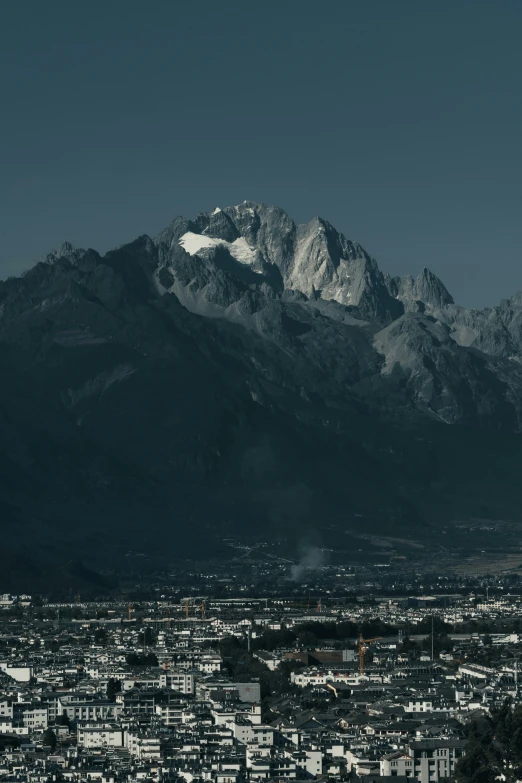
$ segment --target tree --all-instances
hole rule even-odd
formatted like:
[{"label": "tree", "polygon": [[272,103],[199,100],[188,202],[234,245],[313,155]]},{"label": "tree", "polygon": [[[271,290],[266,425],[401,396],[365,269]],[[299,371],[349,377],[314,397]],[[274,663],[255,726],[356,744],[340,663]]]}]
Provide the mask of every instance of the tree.
[{"label": "tree", "polygon": [[115,701],[115,697],[117,693],[121,692],[121,681],[114,678],[109,678],[107,685],[107,698],[112,701]]},{"label": "tree", "polygon": [[140,654],[142,653],[131,652],[126,655],[126,663],[131,666],[158,666],[159,664],[157,657],[154,653]]},{"label": "tree", "polygon": [[431,633],[433,626],[434,635],[443,634],[454,630],[452,624],[446,623],[440,616],[427,616],[416,625],[415,626],[415,633]]},{"label": "tree", "polygon": [[406,636],[402,639],[401,652],[408,654],[414,653],[419,654],[419,648],[418,644]]},{"label": "tree", "polygon": [[[442,635],[435,633],[433,640],[433,652],[436,659],[441,652],[450,652],[453,650],[454,644],[450,637],[444,633]],[[431,653],[432,645],[432,637],[431,634],[422,641],[422,649],[426,652]]]},{"label": "tree", "polygon": [[55,750],[57,743],[57,738],[55,732],[51,728],[47,728],[43,735],[43,744],[51,747],[51,751]]},{"label": "tree", "polygon": [[139,642],[142,646],[153,646],[156,640],[156,636],[150,627],[145,627],[139,634],[138,638]]},{"label": "tree", "polygon": [[313,632],[309,631],[302,631],[297,635],[297,640],[301,647],[315,647],[317,641],[317,637]]},{"label": "tree", "polygon": [[107,643],[107,633],[106,629],[102,628],[99,628],[95,631],[94,636],[94,643],[99,644],[103,645]]},{"label": "tree", "polygon": [[468,725],[468,745],[466,754],[458,763],[455,770],[455,783],[492,783],[499,778],[508,783],[515,783],[522,778],[522,705],[513,706],[511,699],[506,699],[500,707],[492,708],[491,715],[472,722]]}]

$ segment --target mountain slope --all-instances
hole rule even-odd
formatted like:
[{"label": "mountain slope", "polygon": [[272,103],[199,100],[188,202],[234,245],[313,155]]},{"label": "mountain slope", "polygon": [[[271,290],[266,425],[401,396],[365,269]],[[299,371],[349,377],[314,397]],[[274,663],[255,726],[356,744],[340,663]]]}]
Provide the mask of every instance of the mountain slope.
[{"label": "mountain slope", "polygon": [[64,244],[20,278],[0,282],[0,360],[3,382],[0,392],[0,523],[4,538],[40,555],[75,557],[79,551],[110,560],[130,548],[178,553],[216,553],[223,535],[301,536],[308,527],[339,539],[348,530],[436,539],[440,524],[473,517],[516,518],[521,500],[517,477],[522,465],[521,416],[522,298],[515,297],[490,311],[467,311],[457,306],[441,282],[427,269],[416,279],[386,277],[367,253],[319,218],[299,227],[279,208],[247,202],[190,219],[178,218],[154,240],[144,236],[103,256]]}]

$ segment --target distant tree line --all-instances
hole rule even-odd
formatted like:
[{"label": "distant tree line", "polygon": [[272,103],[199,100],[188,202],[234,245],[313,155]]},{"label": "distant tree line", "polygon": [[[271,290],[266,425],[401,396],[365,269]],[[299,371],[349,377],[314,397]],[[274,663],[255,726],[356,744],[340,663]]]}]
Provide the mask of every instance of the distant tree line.
[{"label": "distant tree line", "polygon": [[131,666],[153,666],[155,667],[159,665],[157,656],[153,653],[141,653],[131,652],[127,654],[125,659],[127,664]]},{"label": "distant tree line", "polygon": [[344,647],[348,641],[357,639],[361,633],[366,638],[370,638],[397,635],[399,629],[378,619],[372,619],[359,623],[344,621],[339,623],[314,621],[299,624],[290,629],[284,627],[280,630],[265,629],[260,635],[251,640],[251,649],[255,650],[260,649],[271,651],[280,647],[288,647],[296,645],[303,647],[312,647],[318,643],[327,640],[335,642],[343,642]]}]

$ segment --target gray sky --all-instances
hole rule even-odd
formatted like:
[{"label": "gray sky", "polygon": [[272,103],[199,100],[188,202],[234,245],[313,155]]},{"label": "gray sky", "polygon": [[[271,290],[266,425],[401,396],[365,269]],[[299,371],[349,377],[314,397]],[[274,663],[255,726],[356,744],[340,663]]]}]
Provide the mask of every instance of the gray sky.
[{"label": "gray sky", "polygon": [[155,234],[177,214],[187,215],[249,199],[282,205],[298,223],[319,214],[352,239],[360,241],[388,272],[417,274],[425,264],[441,277],[458,302],[470,306],[490,305],[522,288],[522,102],[522,0],[241,0],[3,0],[0,9],[0,277],[17,273],[64,239],[103,251],[143,233]]}]

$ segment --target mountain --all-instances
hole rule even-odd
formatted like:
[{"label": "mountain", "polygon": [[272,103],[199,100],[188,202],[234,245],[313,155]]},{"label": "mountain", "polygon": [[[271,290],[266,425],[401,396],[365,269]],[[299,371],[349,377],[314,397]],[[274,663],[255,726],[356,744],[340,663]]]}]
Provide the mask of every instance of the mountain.
[{"label": "mountain", "polygon": [[0,528],[6,545],[19,548],[23,557],[76,559],[81,553],[103,564],[137,551],[204,557],[224,551],[223,536],[265,536],[286,546],[309,530],[340,547],[359,534],[436,541],[450,524],[480,518],[517,522],[521,498],[518,475],[522,466],[522,293],[488,310],[467,310],[455,304],[442,282],[427,268],[416,278],[386,276],[367,252],[319,217],[299,226],[280,208],[246,202],[187,219],[178,217],[154,239],[145,235],[104,255],[65,243],[20,277],[0,282]]}]

